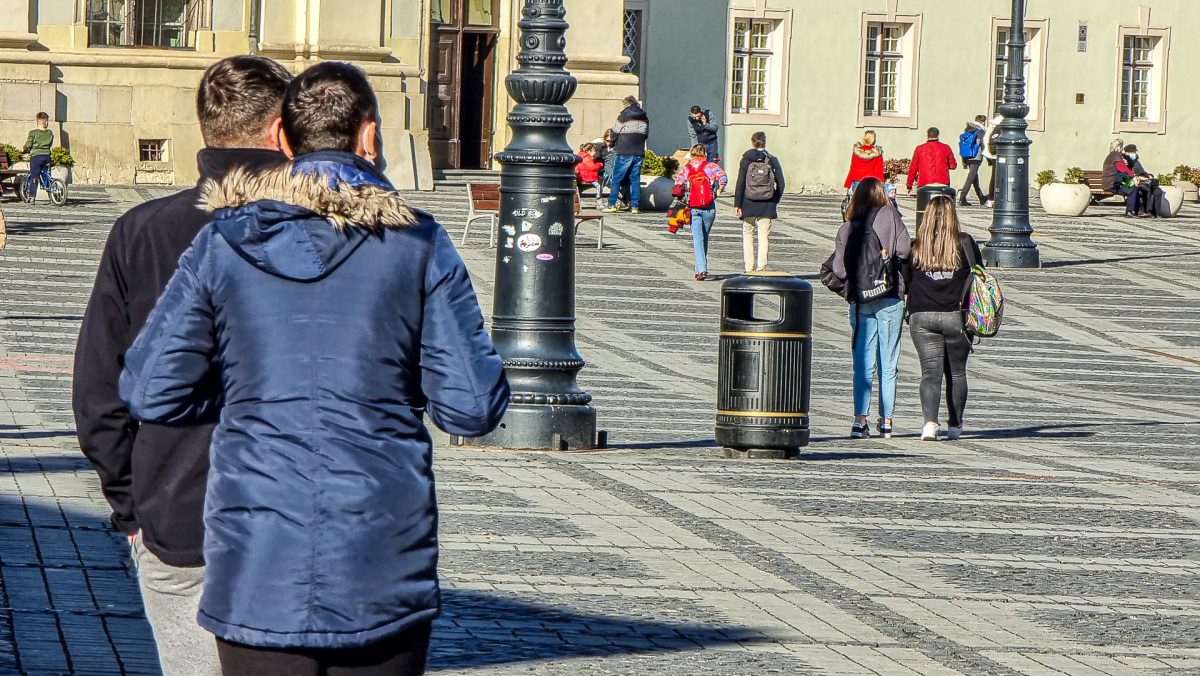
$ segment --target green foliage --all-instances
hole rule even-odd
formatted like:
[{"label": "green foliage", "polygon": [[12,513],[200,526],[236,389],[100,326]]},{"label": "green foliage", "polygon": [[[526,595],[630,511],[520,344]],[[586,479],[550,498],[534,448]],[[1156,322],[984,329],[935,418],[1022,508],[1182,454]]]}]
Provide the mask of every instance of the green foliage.
[{"label": "green foliage", "polygon": [[21,150],[17,147],[10,144],[2,144],[0,147],[8,157],[10,165],[17,162],[21,161],[22,157]]},{"label": "green foliage", "polygon": [[1064,183],[1075,184],[1083,182],[1083,170],[1079,167],[1071,167],[1066,172],[1063,181]]},{"label": "green foliage", "polygon": [[897,177],[902,176],[906,176],[910,167],[911,159],[887,159],[884,163],[884,170],[885,182],[894,182]]},{"label": "green foliage", "polygon": [[1171,186],[1175,185],[1176,174],[1161,174],[1156,177],[1158,181],[1160,186]]},{"label": "green foliage", "polygon": [[1061,182],[1057,177],[1055,172],[1052,170],[1045,170],[1037,173],[1036,179],[1039,189],[1047,185]]},{"label": "green foliage", "polygon": [[650,150],[646,150],[641,175],[651,177],[666,176],[666,171],[663,159]]},{"label": "green foliage", "polygon": [[1190,182],[1197,185],[1200,185],[1200,168],[1194,168],[1187,165],[1180,165],[1175,168],[1174,172],[1174,176],[1181,180]]},{"label": "green foliage", "polygon": [[51,156],[51,166],[57,166],[72,167],[75,162],[69,150],[63,147],[59,146],[51,149],[50,158]]}]

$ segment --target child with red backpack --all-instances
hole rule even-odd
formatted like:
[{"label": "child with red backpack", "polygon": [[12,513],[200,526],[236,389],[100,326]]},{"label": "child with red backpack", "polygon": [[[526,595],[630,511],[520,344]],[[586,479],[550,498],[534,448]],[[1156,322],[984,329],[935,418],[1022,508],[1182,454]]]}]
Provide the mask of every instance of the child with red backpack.
[{"label": "child with red backpack", "polygon": [[727,187],[728,177],[720,166],[707,160],[708,150],[704,144],[696,144],[690,148],[691,160],[680,169],[675,178],[675,194],[686,195],[686,202],[691,211],[691,222],[695,259],[695,280],[702,281],[708,277],[707,255],[711,231],[715,221],[716,211],[716,199]]}]

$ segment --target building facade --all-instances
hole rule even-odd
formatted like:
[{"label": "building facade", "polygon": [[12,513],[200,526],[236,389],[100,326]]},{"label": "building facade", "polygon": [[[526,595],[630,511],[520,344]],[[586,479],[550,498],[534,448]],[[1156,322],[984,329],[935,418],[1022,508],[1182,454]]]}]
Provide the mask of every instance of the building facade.
[{"label": "building facade", "polygon": [[[0,19],[0,141],[21,145],[37,111],[49,112],[59,143],[70,149],[75,159],[74,181],[99,183],[190,183],[197,178],[195,155],[201,146],[194,108],[196,87],[205,68],[228,55],[254,53],[275,58],[296,72],[319,60],[345,60],[365,68],[379,96],[389,174],[400,187],[429,189],[435,168],[491,168],[491,155],[509,141],[505,117],[513,105],[503,86],[504,75],[516,67],[518,22],[523,0],[5,0]],[[619,112],[619,99],[636,90],[636,78],[627,72],[621,41],[622,12],[619,3],[567,0],[568,20],[576,27],[568,33],[569,66],[581,83],[570,107],[576,119],[572,142],[593,137]]]},{"label": "building facade", "polygon": [[[738,158],[755,130],[767,131],[770,150],[779,156],[794,190],[841,188],[852,147],[866,129],[875,129],[888,158],[908,158],[931,126],[941,129],[942,140],[957,148],[956,137],[977,114],[991,115],[1002,98],[1008,63],[1006,46],[1012,3],[1006,0],[851,0],[626,0],[626,25],[636,25],[642,37],[624,41],[639,70],[652,122],[651,146],[662,155],[686,143],[685,116],[693,103],[720,109],[723,155]],[[1165,174],[1179,164],[1200,165],[1200,116],[1191,113],[1200,102],[1200,91],[1190,82],[1192,65],[1200,62],[1200,4],[1194,0],[1037,0],[1027,2],[1025,67],[1033,172],[1052,168],[1060,177],[1069,166],[1098,170],[1113,138],[1138,145],[1147,168]]]}]

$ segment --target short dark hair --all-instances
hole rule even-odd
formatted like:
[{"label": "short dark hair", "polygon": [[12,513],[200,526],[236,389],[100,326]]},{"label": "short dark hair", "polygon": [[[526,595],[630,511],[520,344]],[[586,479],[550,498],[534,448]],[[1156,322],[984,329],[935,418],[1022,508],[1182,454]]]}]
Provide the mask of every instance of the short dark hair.
[{"label": "short dark hair", "polygon": [[1129,144],[1124,147],[1124,152],[1128,153],[1132,152],[1136,152],[1139,150],[1135,144]]},{"label": "short dark hair", "polygon": [[292,152],[297,155],[323,150],[354,152],[358,133],[363,122],[378,121],[378,100],[364,71],[348,62],[326,61],[312,66],[293,79],[287,90],[283,105],[283,128]]},{"label": "short dark hair", "polygon": [[693,105],[689,111],[693,114],[699,114],[703,112],[700,106],[696,105]]},{"label": "short dark hair", "polygon": [[752,145],[756,148],[763,148],[766,146],[767,136],[765,132],[761,131],[757,131],[752,134],[751,139]]},{"label": "short dark hair", "polygon": [[927,131],[927,139],[934,139],[940,137],[940,130],[935,127],[930,127]]},{"label": "short dark hair", "polygon": [[283,104],[283,93],[292,77],[290,72],[276,61],[260,56],[231,56],[208,67],[200,81],[200,86],[196,93],[196,116],[200,121],[200,132],[207,146],[242,147],[258,148],[264,127],[278,116]]},{"label": "short dark hair", "polygon": [[35,119],[40,121],[42,120],[49,121],[49,115],[45,112],[39,112],[35,115]]}]

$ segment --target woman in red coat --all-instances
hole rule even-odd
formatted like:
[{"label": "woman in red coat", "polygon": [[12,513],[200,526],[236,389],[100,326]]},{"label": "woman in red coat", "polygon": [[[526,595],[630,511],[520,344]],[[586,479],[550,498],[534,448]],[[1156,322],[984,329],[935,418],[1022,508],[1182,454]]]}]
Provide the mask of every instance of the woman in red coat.
[{"label": "woman in red coat", "polygon": [[855,183],[869,177],[878,178],[881,182],[885,182],[883,152],[881,147],[876,145],[876,133],[872,130],[867,130],[864,134],[862,140],[854,145],[850,168],[844,187],[848,189]]}]

